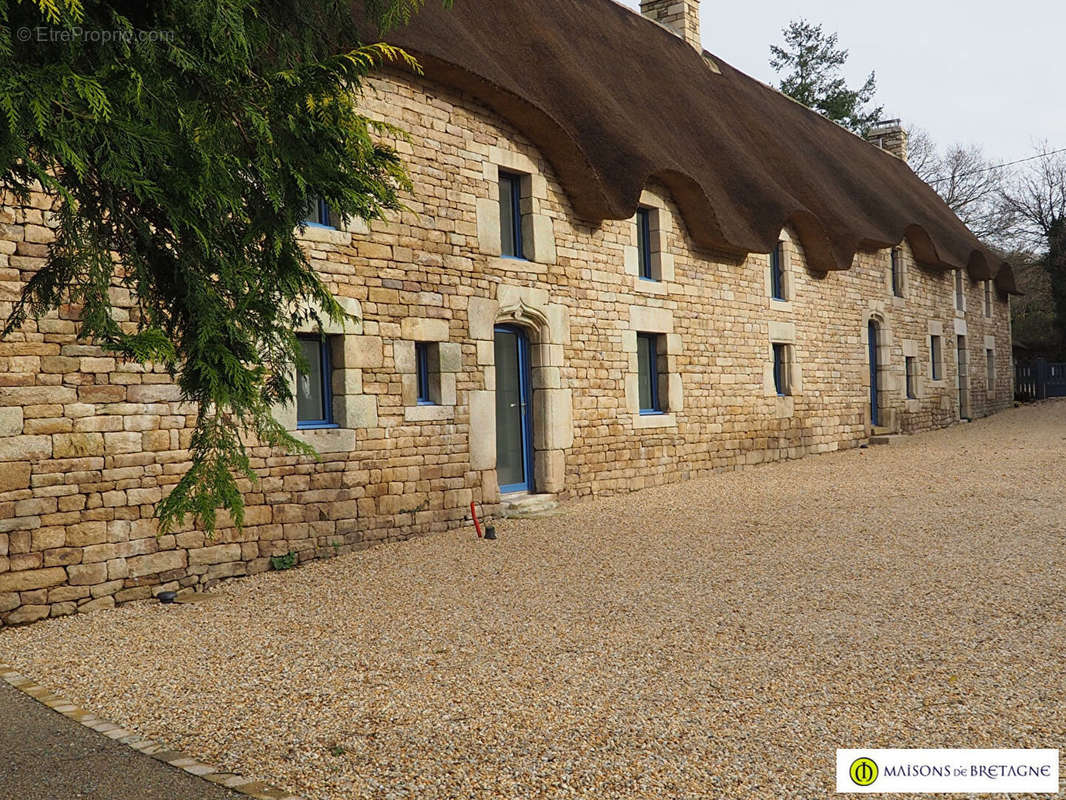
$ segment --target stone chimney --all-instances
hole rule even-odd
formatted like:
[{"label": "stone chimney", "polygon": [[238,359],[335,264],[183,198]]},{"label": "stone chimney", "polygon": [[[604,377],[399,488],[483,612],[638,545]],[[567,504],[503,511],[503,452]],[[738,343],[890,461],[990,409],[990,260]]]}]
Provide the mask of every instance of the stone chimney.
[{"label": "stone chimney", "polygon": [[700,52],[703,51],[700,34],[699,0],[641,0],[640,6],[642,15],[662,25],[686,41]]},{"label": "stone chimney", "polygon": [[908,159],[908,135],[898,118],[893,120],[886,120],[875,124],[867,134],[867,140],[884,150],[898,157],[906,163]]}]

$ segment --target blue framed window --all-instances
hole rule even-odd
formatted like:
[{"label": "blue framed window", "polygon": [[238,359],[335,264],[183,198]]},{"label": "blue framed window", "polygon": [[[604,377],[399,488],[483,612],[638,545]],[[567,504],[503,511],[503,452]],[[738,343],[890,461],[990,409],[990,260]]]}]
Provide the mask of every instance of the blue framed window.
[{"label": "blue framed window", "polygon": [[791,391],[789,370],[788,345],[780,343],[773,343],[773,372],[775,388],[777,395],[782,397],[791,395]]},{"label": "blue framed window", "polygon": [[636,215],[637,229],[637,242],[639,273],[641,279],[652,281],[658,280],[653,273],[653,267],[651,243],[651,210],[646,208],[639,208]]},{"label": "blue framed window", "polygon": [[638,378],[639,410],[642,415],[664,413],[660,399],[658,359],[659,343],[660,335],[649,333],[637,333]]},{"label": "blue framed window", "polygon": [[774,248],[770,255],[771,289],[771,296],[773,299],[783,301],[787,299],[785,295],[784,252],[784,243],[779,241]]},{"label": "blue framed window", "polygon": [[943,370],[942,363],[942,340],[941,336],[933,335],[930,339],[931,367],[931,380],[938,381],[942,379],[942,374]]},{"label": "blue framed window", "polygon": [[892,291],[894,296],[899,297],[903,297],[903,272],[902,255],[899,248],[894,248],[891,253],[891,269]]},{"label": "blue framed window", "polygon": [[297,418],[298,428],[305,429],[337,427],[334,422],[332,396],[332,367],[329,338],[318,335],[298,335],[301,353],[306,364],[298,367],[296,385]]},{"label": "blue framed window", "polygon": [[501,237],[501,254],[505,257],[520,259],[525,259],[522,232],[521,197],[522,175],[500,171],[499,176],[499,190]]},{"label": "blue framed window", "polygon": [[415,342],[415,353],[417,380],[417,404],[422,405],[438,405],[434,399],[430,380],[431,342]]},{"label": "blue framed window", "polygon": [[316,197],[311,201],[304,220],[305,224],[311,227],[336,228],[335,219],[329,206],[325,199],[320,197]]}]

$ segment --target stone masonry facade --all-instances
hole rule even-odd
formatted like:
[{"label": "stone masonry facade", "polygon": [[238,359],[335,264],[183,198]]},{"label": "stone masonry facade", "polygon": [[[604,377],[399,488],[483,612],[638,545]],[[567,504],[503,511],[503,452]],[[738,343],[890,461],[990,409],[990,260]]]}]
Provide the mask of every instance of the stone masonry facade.
[{"label": "stone masonry facade", "polygon": [[[335,428],[299,432],[322,453],[319,461],[261,449],[253,452],[260,482],[247,486],[247,518],[242,531],[225,526],[210,540],[191,526],[159,537],[153,507],[185,470],[194,411],[161,370],[121,363],[74,337],[77,308],[62,309],[0,341],[0,622],[17,624],[149,598],[162,589],[191,589],[270,569],[270,557],[295,552],[301,561],[465,525],[471,501],[497,511],[494,326],[519,325],[530,337],[535,491],[560,499],[624,492],[767,462],[857,447],[871,436],[869,332],[876,323],[880,424],[890,432],[910,433],[951,425],[961,418],[957,343],[962,336],[969,366],[966,414],[975,418],[1006,408],[1013,401],[1008,297],[963,274],[959,302],[954,274],[917,265],[906,240],[899,244],[903,296],[892,290],[892,250],[861,252],[850,270],[822,275],[807,269],[799,237],[782,230],[785,301],[771,300],[769,255],[737,257],[697,250],[667,189],[648,184],[641,202],[651,212],[651,256],[659,281],[637,276],[637,232],[634,219],[590,223],[578,219],[549,165],[521,132],[459,92],[410,76],[385,74],[364,95],[368,114],[399,124],[411,137],[394,143],[407,161],[415,188],[399,217],[341,230],[308,228],[305,242],[313,264],[358,322],[330,330]],[[28,277],[43,263],[52,234],[48,199],[38,196],[30,207],[0,209],[0,311],[6,315]],[[521,220],[527,260],[500,257],[499,170],[521,176]],[[637,332],[656,333],[663,414],[641,416],[637,399]],[[435,405],[417,403],[416,341],[431,345]],[[792,392],[780,397],[774,385],[773,344],[785,345]],[[939,379],[932,374],[932,337],[940,337]],[[135,313],[124,290],[114,289],[115,302]],[[294,410],[277,410],[295,428]]]}]

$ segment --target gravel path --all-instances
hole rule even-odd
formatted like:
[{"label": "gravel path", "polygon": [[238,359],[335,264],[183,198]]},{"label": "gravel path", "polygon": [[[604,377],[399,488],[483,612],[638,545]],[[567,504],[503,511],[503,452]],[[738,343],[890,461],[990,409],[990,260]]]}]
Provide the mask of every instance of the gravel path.
[{"label": "gravel path", "polygon": [[467,529],[228,584],[220,601],[177,607],[147,603],[0,632],[0,658],[86,707],[150,737],[158,737],[226,770],[261,778],[313,798],[811,798],[831,795],[836,747],[1061,747],[1066,745],[1066,503],[1066,402],[1051,402],[882,447],[772,465],[620,497],[572,504],[559,517],[498,523],[500,542],[476,542]]}]

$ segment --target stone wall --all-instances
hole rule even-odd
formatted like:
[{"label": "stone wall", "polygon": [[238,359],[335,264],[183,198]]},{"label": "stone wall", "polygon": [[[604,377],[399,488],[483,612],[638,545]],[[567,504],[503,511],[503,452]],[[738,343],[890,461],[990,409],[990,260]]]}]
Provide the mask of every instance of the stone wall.
[{"label": "stone wall", "polygon": [[[643,281],[636,275],[636,230],[633,219],[592,224],[578,219],[549,165],[521,133],[469,99],[438,86],[388,76],[376,81],[364,100],[368,113],[402,125],[411,139],[395,143],[408,162],[416,188],[399,218],[343,231],[308,229],[305,242],[316,269],[361,322],[331,330],[336,429],[300,432],[323,454],[319,462],[258,449],[252,453],[260,482],[247,488],[247,523],[241,532],[226,526],[210,541],[191,527],[158,537],[152,508],[184,470],[194,413],[162,372],[121,363],[74,339],[77,309],[65,308],[0,342],[0,622],[14,624],[147,598],[159,590],[208,586],[220,579],[264,571],[271,556],[297,552],[300,561],[463,525],[472,500],[493,511],[500,498],[496,478],[493,327],[501,320],[524,326],[532,339],[537,486],[560,498],[628,491],[768,461],[855,447],[871,435],[867,327],[871,317],[879,323],[883,424],[908,433],[951,424],[959,419],[955,336],[966,334],[971,364],[971,415],[980,416],[1007,407],[1013,398],[1008,298],[994,293],[991,317],[984,317],[983,285],[966,279],[967,309],[956,312],[953,274],[916,265],[906,242],[900,244],[905,270],[904,298],[892,296],[890,250],[859,253],[852,270],[824,275],[808,271],[799,237],[784,230],[788,301],[770,300],[768,255],[741,258],[695,250],[667,189],[650,183],[641,202],[654,212],[653,250],[660,282]],[[45,198],[32,207],[0,210],[0,312],[7,314],[23,283],[44,259],[51,234]],[[497,181],[500,168],[523,174],[523,221],[532,261],[500,258]],[[636,403],[636,331],[661,333],[665,415],[642,418]],[[414,342],[434,343],[438,405],[416,404]],[[778,397],[771,378],[774,341],[791,347],[794,396]],[[929,336],[936,330],[944,337],[943,380],[930,380]],[[905,356],[915,357],[920,371],[916,399],[905,398]],[[985,376],[985,345],[995,348],[997,381],[991,392]],[[115,288],[113,299],[135,319],[127,294]],[[278,409],[280,417],[295,423],[292,409]]]}]

